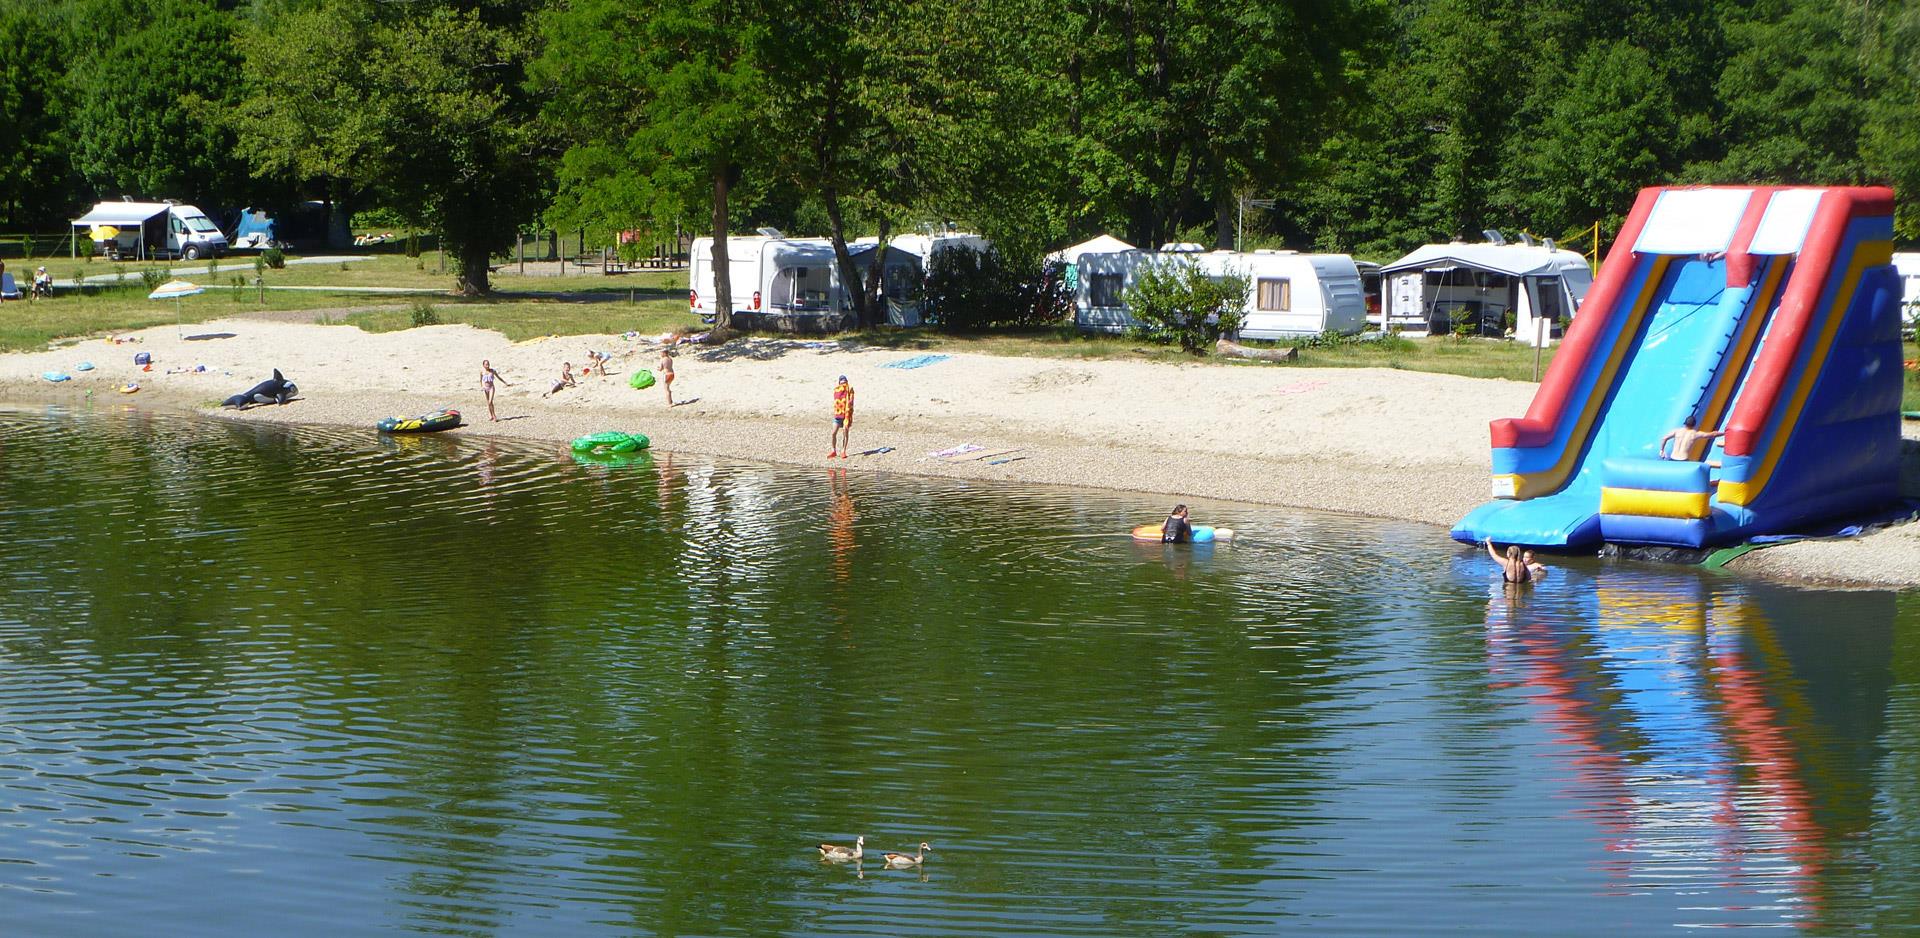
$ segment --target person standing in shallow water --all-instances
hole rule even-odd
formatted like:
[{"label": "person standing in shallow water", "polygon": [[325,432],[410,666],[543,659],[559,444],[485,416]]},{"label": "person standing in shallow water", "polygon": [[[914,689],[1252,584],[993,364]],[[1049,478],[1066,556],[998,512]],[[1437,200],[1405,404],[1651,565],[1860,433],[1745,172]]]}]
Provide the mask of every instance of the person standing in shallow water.
[{"label": "person standing in shallow water", "polygon": [[1532,582],[1532,570],[1522,556],[1519,545],[1509,545],[1503,554],[1494,547],[1491,537],[1485,539],[1486,548],[1490,556],[1500,565],[1504,582],[1511,584],[1526,584]]},{"label": "person standing in shallow water", "polygon": [[675,378],[674,369],[674,357],[671,347],[662,348],[658,369],[658,377],[665,390],[666,400],[670,408],[674,406],[672,387]]},{"label": "person standing in shallow water", "polygon": [[850,458],[850,431],[854,415],[854,392],[845,375],[840,375],[833,393],[833,429],[830,438],[830,448],[829,459],[838,456],[843,459]]}]

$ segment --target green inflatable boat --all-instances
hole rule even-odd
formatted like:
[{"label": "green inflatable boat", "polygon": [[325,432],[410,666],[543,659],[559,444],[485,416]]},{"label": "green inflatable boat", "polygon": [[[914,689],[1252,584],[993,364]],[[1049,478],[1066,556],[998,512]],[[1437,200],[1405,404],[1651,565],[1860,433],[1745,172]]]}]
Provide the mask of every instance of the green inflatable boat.
[{"label": "green inflatable boat", "polygon": [[607,431],[575,439],[570,446],[575,454],[591,454],[624,455],[647,449],[650,445],[650,439],[644,434]]}]

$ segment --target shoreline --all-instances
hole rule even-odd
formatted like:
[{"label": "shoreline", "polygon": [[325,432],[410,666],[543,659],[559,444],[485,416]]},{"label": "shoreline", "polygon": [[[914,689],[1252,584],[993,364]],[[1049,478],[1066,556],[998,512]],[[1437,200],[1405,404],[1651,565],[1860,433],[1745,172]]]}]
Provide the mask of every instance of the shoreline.
[{"label": "shoreline", "polygon": [[[512,343],[499,334],[453,324],[370,335],[350,326],[239,318],[198,324],[190,331],[164,325],[127,334],[133,342],[90,339],[46,351],[0,355],[0,401],[77,403],[91,391],[94,403],[185,410],[237,421],[369,428],[379,418],[453,407],[467,422],[450,434],[560,443],[604,429],[644,432],[659,450],[785,465],[822,466],[832,382],[845,373],[856,390],[854,452],[892,446],[892,452],[832,461],[847,468],[988,481],[1014,481],[1318,510],[1434,525],[1439,540],[1464,513],[1488,498],[1487,421],[1526,412],[1532,384],[1395,370],[1022,358],[955,353],[915,369],[888,368],[917,354],[826,340],[752,338],[716,347],[678,346],[674,408],[667,408],[661,388],[630,390],[625,374],[655,364],[659,347],[643,338],[569,335]],[[1806,542],[1751,552],[1727,569],[1809,585],[1893,588],[1920,586],[1920,525],[1904,525],[1843,542]],[[218,402],[266,378],[277,367],[300,388],[298,400],[224,412]],[[589,347],[613,352],[613,374],[580,378],[578,387],[540,398],[562,361],[584,364]],[[510,383],[497,394],[498,423],[489,423],[478,380],[480,360],[488,358]],[[1920,458],[1910,448],[1903,489],[1920,492]],[[983,447],[949,461],[925,455],[963,444]],[[130,362],[141,351],[152,354],[155,371],[142,372]],[[56,368],[74,377],[56,385],[38,376]],[[114,392],[129,380],[142,384],[137,395]]]}]

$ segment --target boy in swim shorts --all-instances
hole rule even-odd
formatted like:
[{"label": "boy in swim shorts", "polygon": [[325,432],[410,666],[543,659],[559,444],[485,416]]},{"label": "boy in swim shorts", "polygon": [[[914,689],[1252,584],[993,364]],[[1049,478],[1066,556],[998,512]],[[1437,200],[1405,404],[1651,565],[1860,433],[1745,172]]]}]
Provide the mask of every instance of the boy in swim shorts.
[{"label": "boy in swim shorts", "polygon": [[845,375],[840,375],[833,393],[833,420],[834,426],[830,439],[830,459],[838,456],[843,459],[850,458],[850,429],[853,422],[854,410],[854,392]]}]

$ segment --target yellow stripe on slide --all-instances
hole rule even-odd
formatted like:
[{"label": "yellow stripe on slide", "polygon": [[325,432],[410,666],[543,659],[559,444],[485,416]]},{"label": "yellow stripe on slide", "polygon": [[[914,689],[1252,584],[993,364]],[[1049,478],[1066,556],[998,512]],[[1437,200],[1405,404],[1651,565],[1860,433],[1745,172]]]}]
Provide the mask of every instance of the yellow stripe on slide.
[{"label": "yellow stripe on slide", "polygon": [[1710,498],[1707,492],[1681,492],[1623,488],[1603,487],[1600,495],[1600,514],[1671,518],[1689,520],[1710,518]]},{"label": "yellow stripe on slide", "polygon": [[1603,402],[1610,398],[1626,349],[1639,338],[1641,326],[1653,306],[1652,299],[1663,283],[1673,256],[1657,255],[1649,263],[1648,273],[1618,334],[1584,403],[1582,411],[1556,463],[1544,471],[1528,474],[1514,474],[1514,498],[1524,500],[1552,493],[1563,487],[1588,445]]}]

